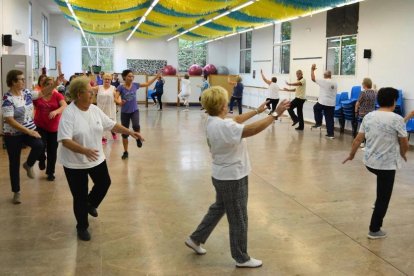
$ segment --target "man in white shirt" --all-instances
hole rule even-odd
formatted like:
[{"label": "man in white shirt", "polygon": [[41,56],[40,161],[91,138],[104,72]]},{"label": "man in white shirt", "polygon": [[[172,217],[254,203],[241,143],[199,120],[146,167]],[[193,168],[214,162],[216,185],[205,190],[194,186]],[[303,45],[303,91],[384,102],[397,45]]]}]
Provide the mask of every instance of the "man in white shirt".
[{"label": "man in white shirt", "polygon": [[337,83],[331,79],[331,71],[324,71],[324,79],[316,79],[314,71],[317,69],[314,63],[311,68],[311,77],[312,81],[318,84],[320,88],[320,91],[318,101],[313,107],[314,111],[315,125],[313,126],[314,128],[322,126],[322,119],[324,114],[327,129],[327,133],[326,137],[330,139],[334,139],[334,112],[336,99],[337,89]]}]

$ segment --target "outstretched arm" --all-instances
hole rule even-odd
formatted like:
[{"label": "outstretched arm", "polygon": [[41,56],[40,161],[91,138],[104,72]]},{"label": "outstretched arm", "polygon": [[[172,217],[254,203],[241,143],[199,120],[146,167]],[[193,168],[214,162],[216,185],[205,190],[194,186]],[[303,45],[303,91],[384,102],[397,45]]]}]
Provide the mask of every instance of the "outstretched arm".
[{"label": "outstretched arm", "polygon": [[158,73],[154,78],[149,81],[144,83],[140,83],[140,87],[147,87],[151,85],[160,75],[161,77],[161,73]]},{"label": "outstretched arm", "polygon": [[405,123],[409,120],[414,117],[414,110],[412,111],[411,112],[407,114],[408,115],[404,117],[404,118]]},{"label": "outstretched arm", "polygon": [[355,139],[354,139],[352,144],[351,151],[349,154],[349,156],[341,163],[345,164],[348,161],[353,160],[354,156],[360,145],[364,140],[365,138],[365,134],[363,133],[358,133],[358,134]]},{"label": "outstretched arm", "polygon": [[271,84],[271,81],[267,79],[266,78],[263,73],[262,68],[261,71],[260,70],[262,78],[265,83],[269,85]]},{"label": "outstretched arm", "polygon": [[[245,126],[242,133],[242,138],[253,136],[259,133],[265,129],[267,127],[273,123],[276,118],[272,116],[268,116],[265,118]],[[290,105],[290,103],[288,100],[284,100],[277,106],[276,111],[278,117],[282,115],[284,111],[288,109]],[[265,109],[266,102],[261,104],[257,110],[258,111],[252,111],[247,114],[246,115],[247,118],[250,118],[257,114],[258,114],[264,111]],[[238,116],[242,117],[246,114],[243,114]],[[236,118],[238,117],[237,115]]]},{"label": "outstretched arm", "polygon": [[315,74],[314,72],[317,68],[316,69],[316,64],[312,64],[311,71],[311,78],[313,82],[316,82]]}]

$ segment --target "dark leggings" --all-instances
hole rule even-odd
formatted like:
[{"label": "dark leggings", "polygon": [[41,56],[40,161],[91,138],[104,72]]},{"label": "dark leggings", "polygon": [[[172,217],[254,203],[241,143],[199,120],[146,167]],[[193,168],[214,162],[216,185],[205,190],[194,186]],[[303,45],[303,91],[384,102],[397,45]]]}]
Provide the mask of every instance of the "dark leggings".
[{"label": "dark leggings", "polygon": [[[151,98],[153,99],[154,103],[157,103],[158,100],[158,102],[161,110],[162,108],[162,98],[163,92],[154,92],[152,93],[151,94]],[[155,97],[157,97],[157,102],[155,98]]]},{"label": "dark leggings", "polygon": [[[73,198],[73,208],[77,223],[77,230],[85,230],[89,227],[88,218],[88,204],[98,209],[98,207],[104,198],[108,190],[111,183],[106,161],[103,161],[102,163],[94,167],[86,169],[71,169],[64,166],[64,170]],[[94,184],[88,195],[88,176],[90,176]]]},{"label": "dark leggings", "polygon": [[384,217],[385,217],[388,207],[392,193],[396,171],[394,170],[379,170],[371,168],[367,166],[367,168],[369,171],[377,176],[377,183],[376,196],[375,207],[372,215],[370,224],[369,229],[372,232],[376,232],[380,230],[382,226]]},{"label": "dark leggings", "polygon": [[27,161],[26,161],[28,166],[32,167],[38,159],[43,149],[43,144],[41,138],[35,138],[31,136],[24,134],[25,135],[8,136],[4,136],[4,139],[9,159],[9,171],[11,183],[12,192],[20,192],[20,177],[19,173],[20,167],[20,162],[21,152],[23,144],[28,145],[31,149]]},{"label": "dark leggings", "polygon": [[[140,131],[139,116],[139,110],[134,111],[136,112],[128,113],[121,113],[121,125],[129,129],[130,123],[131,121],[132,123],[132,127],[134,131]],[[127,139],[129,135],[122,134],[123,139]]]},{"label": "dark leggings", "polygon": [[271,109],[271,111],[269,112],[273,113],[275,111],[279,101],[279,99],[276,99],[266,98],[266,101],[269,101],[266,105],[269,110],[271,105],[272,106]]},{"label": "dark leggings", "polygon": [[229,107],[229,108],[232,113],[233,109],[234,101],[237,101],[238,106],[239,114],[242,114],[242,100],[241,96],[240,98],[232,96],[230,100]]},{"label": "dark leggings", "polygon": [[[42,138],[43,143],[44,147],[39,157],[39,161],[43,161],[47,160],[46,174],[49,175],[53,175],[55,172],[55,168],[57,156],[57,150],[58,146],[57,137],[57,132],[50,132],[40,128],[38,128],[38,131]],[[46,151],[46,156],[45,153],[45,149]]]}]

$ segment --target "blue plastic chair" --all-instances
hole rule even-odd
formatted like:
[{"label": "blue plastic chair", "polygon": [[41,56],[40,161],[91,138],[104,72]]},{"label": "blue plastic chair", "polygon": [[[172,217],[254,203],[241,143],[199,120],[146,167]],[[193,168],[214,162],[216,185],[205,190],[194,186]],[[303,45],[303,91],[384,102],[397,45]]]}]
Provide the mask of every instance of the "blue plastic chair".
[{"label": "blue plastic chair", "polygon": [[406,129],[408,133],[408,141],[410,138],[411,133],[414,133],[414,118],[412,118],[408,120],[406,124]]},{"label": "blue plastic chair", "polygon": [[147,99],[152,99],[151,96],[151,94],[155,91],[152,89],[148,89]]}]

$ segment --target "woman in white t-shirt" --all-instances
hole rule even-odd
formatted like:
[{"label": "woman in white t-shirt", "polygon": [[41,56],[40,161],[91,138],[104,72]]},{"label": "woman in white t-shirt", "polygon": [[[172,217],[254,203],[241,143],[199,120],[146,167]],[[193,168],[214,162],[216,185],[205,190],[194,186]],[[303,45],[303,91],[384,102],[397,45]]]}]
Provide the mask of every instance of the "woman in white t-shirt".
[{"label": "woman in white t-shirt", "polygon": [[242,125],[245,121],[262,112],[267,108],[265,102],[255,110],[231,118],[226,118],[228,111],[228,93],[223,87],[213,86],[203,92],[201,101],[208,115],[206,126],[207,141],[212,157],[212,181],[216,191],[216,202],[210,206],[209,210],[198,227],[184,243],[200,255],[206,254],[206,250],[199,245],[204,244],[222,217],[226,213],[229,224],[231,254],[235,261],[237,267],[258,267],[262,265],[262,261],[250,257],[247,252],[247,208],[248,186],[248,175],[251,169],[247,149],[246,138],[257,134],[273,123],[289,106],[289,102],[285,100],[278,106],[273,114],[248,125]]},{"label": "woman in white t-shirt", "polygon": [[[369,229],[368,238],[373,239],[386,238],[386,232],[382,231],[381,229],[391,196],[393,188],[396,170],[401,167],[402,159],[407,161],[406,154],[408,147],[408,141],[405,120],[399,115],[393,112],[398,98],[398,90],[391,88],[382,88],[378,91],[377,100],[380,108],[367,114],[363,120],[358,134],[353,142],[350,154],[343,162],[344,163],[353,159],[357,150],[362,142],[366,139],[366,144],[363,162],[368,170],[377,176],[377,193],[374,210],[371,219]],[[412,112],[406,120],[413,116]]]},{"label": "woman in white t-shirt", "polygon": [[[116,121],[116,104],[121,105],[121,100],[119,92],[116,90],[115,86],[111,86],[112,76],[106,72],[103,76],[103,85],[99,85],[91,88],[97,93],[96,99],[97,97],[97,105],[111,120]],[[102,138],[102,144],[107,144],[107,139],[104,134]],[[117,140],[117,136],[115,132],[111,132],[113,140]]]},{"label": "woman in white t-shirt", "polygon": [[[58,153],[58,158],[63,167],[73,198],[73,207],[77,223],[77,231],[79,239],[87,241],[91,238],[88,230],[88,213],[95,217],[99,216],[96,209],[104,198],[110,185],[111,181],[102,147],[101,138],[104,131],[109,131],[130,135],[136,139],[143,139],[139,132],[132,131],[126,128],[112,120],[100,109],[96,106],[92,105],[93,91],[90,85],[90,80],[84,77],[80,77],[72,81],[69,88],[73,102],[64,110],[59,124],[58,133],[58,140],[59,144]],[[88,176],[90,176],[94,185],[88,195]]]},{"label": "woman in white t-shirt", "polygon": [[184,102],[185,109],[182,111],[188,111],[189,109],[189,98],[191,94],[191,83],[189,79],[189,75],[187,74],[185,74],[183,79],[181,79],[181,89],[179,94],[178,95],[179,100],[183,100]]},{"label": "woman in white t-shirt", "polygon": [[277,83],[277,78],[272,76],[271,80],[268,80],[264,75],[262,69],[261,71],[261,75],[264,82],[269,85],[267,93],[267,99],[266,97],[267,105],[267,109],[271,109],[269,113],[270,114],[274,112],[278,104],[279,100],[279,92],[280,88],[279,87],[276,83]]}]

